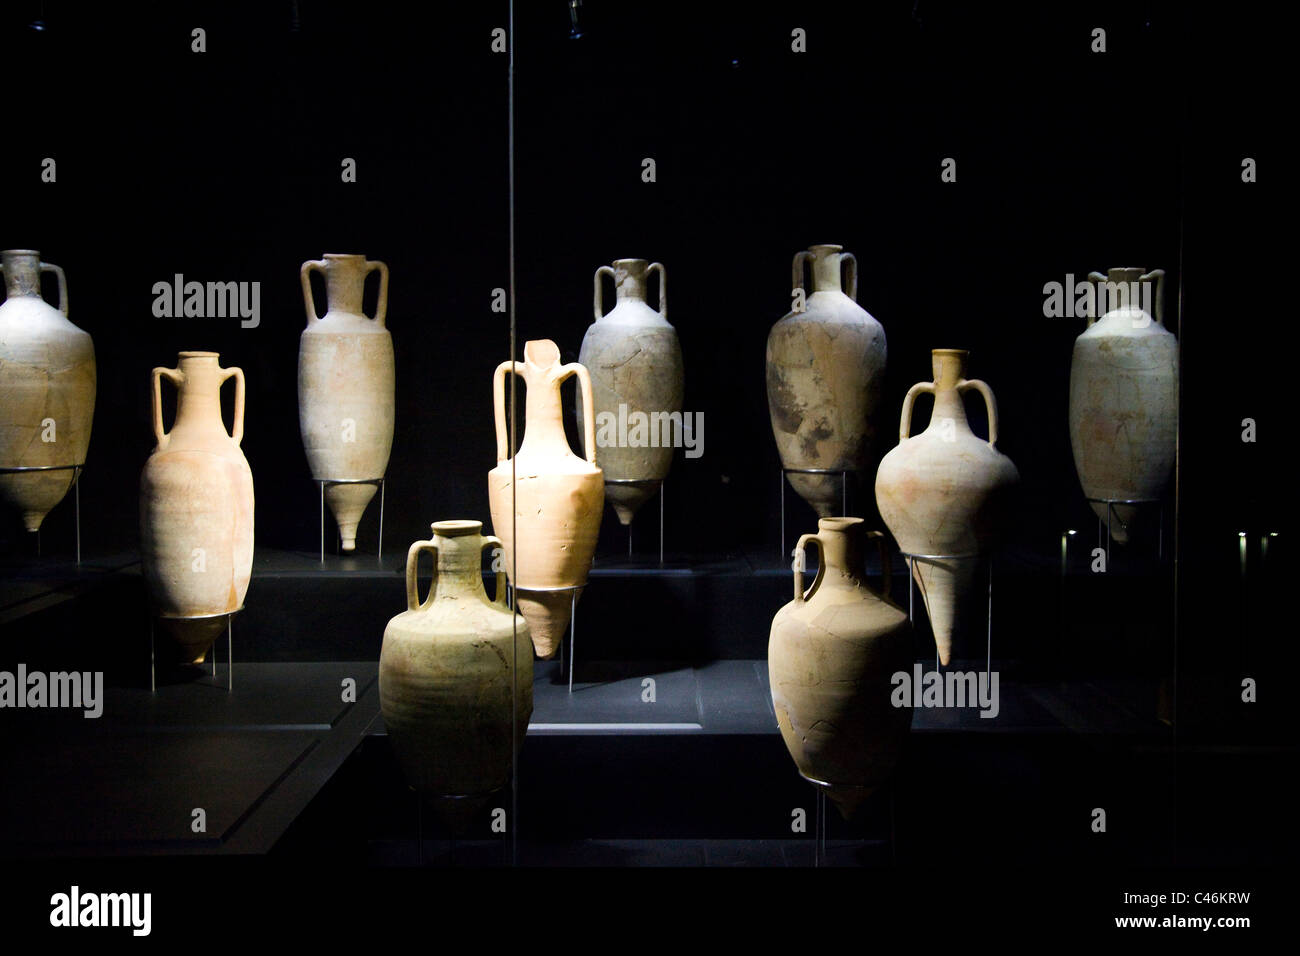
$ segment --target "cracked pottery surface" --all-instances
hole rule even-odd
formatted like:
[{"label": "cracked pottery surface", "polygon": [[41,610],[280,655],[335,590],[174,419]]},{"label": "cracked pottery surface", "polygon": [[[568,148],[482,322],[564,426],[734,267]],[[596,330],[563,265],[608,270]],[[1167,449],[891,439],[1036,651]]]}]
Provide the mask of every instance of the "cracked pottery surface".
[{"label": "cracked pottery surface", "polygon": [[[311,472],[315,480],[379,479],[385,475],[392,447],[395,411],[395,363],[392,337],[386,326],[388,270],[384,262],[367,260],[364,255],[326,254],[323,259],[304,262],[300,272],[308,323],[299,340],[298,385],[300,429]],[[372,484],[326,485],[324,497],[338,525],[342,551],[354,551],[357,527],[378,486]],[[362,312],[365,279],[372,270],[380,273],[379,299],[374,319]],[[326,285],[327,311],[317,318],[310,281],[310,272],[321,271]]]},{"label": "cracked pottery surface", "polygon": [[[481,535],[481,521],[449,520],[433,523],[431,540],[415,542],[409,550],[406,571],[407,609],[391,619],[385,629],[379,664],[379,688],[382,714],[395,754],[409,783],[422,795],[435,798],[435,808],[452,827],[460,826],[485,806],[492,793],[508,785],[513,761],[524,739],[533,707],[533,650],[527,622],[506,607],[505,571],[496,572],[495,599],[489,599],[482,580],[482,552],[501,546],[499,538]],[[430,551],[435,569],[428,595],[420,600],[418,578],[420,555]]]},{"label": "cracked pottery surface", "polygon": [[[498,463],[488,474],[490,509],[494,533],[501,539],[507,571],[516,590],[516,603],[527,622],[539,658],[551,658],[558,650],[575,601],[587,579],[594,553],[604,504],[603,470],[595,464],[594,417],[592,410],[592,385],[586,368],[579,363],[560,364],[560,351],[552,340],[535,340],[525,343],[524,362],[502,362],[494,372],[493,395]],[[577,377],[585,409],[585,459],[572,453],[564,430],[560,387],[569,377]],[[519,487],[513,485],[506,412],[506,375],[512,371],[524,380],[526,395],[523,440],[512,461]],[[513,521],[518,530],[517,547],[512,526],[512,497],[514,502]]]},{"label": "cracked pottery surface", "polygon": [[[140,489],[141,552],[143,570],[154,611],[179,648],[185,661],[201,662],[214,639],[227,627],[222,615],[242,609],[250,581],[254,540],[254,491],[251,470],[239,446],[243,436],[245,383],[241,368],[221,368],[217,352],[181,351],[176,369],[157,367],[152,372],[152,419],[157,445],[143,468]],[[162,427],[161,380],[170,380],[178,389],[176,418],[170,432]],[[221,414],[220,393],[222,383],[232,377],[236,382],[233,430],[228,434]]]},{"label": "cracked pottery surface", "polygon": [[889,590],[888,558],[880,532],[864,534],[862,518],[831,517],[819,519],[817,534],[801,537],[796,549],[801,559],[808,544],[816,542],[820,553],[816,578],[805,596],[802,572],[795,572],[795,598],[778,611],[772,623],[768,652],[769,674],[773,705],[782,736],[801,774],[822,786],[847,819],[892,774],[910,729],[911,706],[896,708],[891,703],[893,673],[910,669],[912,658],[911,628],[906,611],[865,585],[863,546],[869,536],[879,541],[885,574],[884,594]]},{"label": "cracked pottery surface", "polygon": [[[766,358],[767,396],[772,427],[783,468],[865,472],[872,463],[887,351],[884,327],[856,303],[857,279],[856,259],[837,245],[817,245],[794,256],[794,288],[803,288],[804,261],[812,265],[813,283],[803,312],[790,312],[775,324],[768,335]],[[823,518],[841,507],[841,476],[787,473],[791,485]],[[847,264],[849,291],[846,295],[841,284],[841,264]]]},{"label": "cracked pottery surface", "polygon": [[[675,328],[667,320],[666,272],[662,264],[639,259],[621,259],[597,269],[594,279],[594,311],[596,320],[585,333],[578,361],[590,372],[594,414],[608,413],[618,419],[623,405],[629,417],[633,412],[670,414],[682,411],[684,391],[684,364]],[[613,445],[597,447],[595,461],[603,470],[607,484],[605,494],[623,526],[630,524],[637,510],[655,494],[670,468],[675,450],[670,444],[665,447],[621,447]],[[617,301],[612,311],[603,315],[601,276],[609,275],[614,279]],[[649,274],[657,270],[660,274],[660,310],[654,310],[646,302]],[[584,412],[581,399],[577,404],[578,432],[584,431]]]},{"label": "cracked pottery surface", "polygon": [[[949,664],[957,606],[971,586],[979,555],[991,548],[1008,512],[1008,501],[1020,479],[1015,465],[996,448],[998,419],[995,397],[986,382],[964,379],[966,350],[938,349],[932,352],[933,383],[915,383],[905,397],[900,424],[900,443],[881,459],[875,487],[879,512],[903,551],[911,554],[968,556],[941,560],[915,559],[914,572],[933,630],[941,664]],[[989,441],[978,438],[969,427],[961,394],[972,389],[985,399],[990,427]],[[913,401],[923,391],[934,395],[934,404],[928,428],[914,436],[910,436]]]},{"label": "cracked pottery surface", "polygon": [[[89,443],[96,395],[96,364],[91,336],[69,321],[66,282],[61,267],[42,262],[36,250],[7,250],[0,254],[7,296],[0,306],[0,467],[27,468],[84,464]],[[27,532],[38,531],[45,516],[69,492],[76,472],[71,469],[23,474],[0,474],[0,501],[19,513]],[[58,276],[60,299],[58,308],[50,306],[41,296],[40,275],[48,271]]]},{"label": "cracked pottery surface", "polygon": [[[1142,289],[1149,295],[1154,282],[1154,316],[1135,303],[1126,301],[1093,320],[1074,343],[1069,386],[1069,424],[1072,453],[1080,482],[1086,497],[1105,499],[1156,499],[1162,496],[1172,472],[1176,450],[1178,397],[1178,342],[1163,324],[1163,270],[1144,274],[1141,268],[1113,268],[1105,275],[1090,273],[1091,281],[1119,284],[1128,289]],[[1133,505],[1114,505],[1110,528],[1115,543],[1126,544],[1130,527],[1141,511]],[[1107,504],[1093,500],[1091,507],[1104,523],[1107,517]]]}]

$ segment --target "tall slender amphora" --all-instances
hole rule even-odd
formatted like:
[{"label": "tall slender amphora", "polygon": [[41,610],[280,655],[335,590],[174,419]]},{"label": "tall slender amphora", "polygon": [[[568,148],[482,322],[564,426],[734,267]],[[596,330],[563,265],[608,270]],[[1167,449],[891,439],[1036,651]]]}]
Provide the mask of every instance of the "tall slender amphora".
[{"label": "tall slender amphora", "polygon": [[[880,546],[885,581],[879,594],[865,583],[863,518],[820,518],[817,533],[803,535],[797,543],[793,600],[778,611],[772,623],[768,652],[769,673],[773,705],[782,736],[802,776],[824,789],[847,819],[893,771],[911,725],[911,706],[892,706],[892,674],[911,668],[911,629],[906,612],[889,600],[890,564],[882,533],[870,532]],[[816,577],[805,594],[802,569],[807,546],[816,543],[821,554]]]},{"label": "tall slender amphora", "polygon": [[[304,262],[300,271],[308,324],[300,338],[298,381],[300,428],[313,479],[320,481],[340,481],[353,483],[325,485],[324,496],[339,527],[342,551],[354,551],[357,527],[378,486],[358,481],[384,478],[393,441],[395,394],[394,352],[391,334],[385,327],[389,273],[384,262],[367,260],[363,255],[326,254],[322,260]],[[379,272],[379,291],[375,317],[367,317],[362,310],[364,284],[370,272]],[[310,279],[313,270],[323,273],[327,308],[324,316],[317,317]]]},{"label": "tall slender amphora", "polygon": [[[1074,342],[1069,397],[1069,428],[1074,461],[1083,490],[1100,519],[1107,520],[1108,500],[1153,502],[1162,496],[1171,474],[1175,460],[1178,405],[1178,345],[1174,335],[1163,325],[1163,269],[1145,273],[1139,268],[1113,268],[1104,276],[1094,271],[1088,277],[1097,285],[1098,301],[1085,330]],[[1127,543],[1129,529],[1139,510],[1133,504],[1114,504],[1110,522],[1112,538],[1119,544]],[[1094,318],[1105,300],[1106,310],[1100,319]]]},{"label": "tall slender amphora", "polygon": [[[930,619],[941,664],[950,663],[952,638],[962,597],[969,590],[979,557],[994,545],[998,531],[1008,516],[1008,502],[1020,477],[1011,460],[997,450],[998,418],[995,397],[986,382],[963,378],[968,351],[938,348],[931,353],[934,381],[912,385],[901,408],[900,444],[883,457],[876,475],[876,499],[882,517],[903,551],[914,556],[914,574]],[[987,443],[972,433],[963,406],[963,392],[976,390],[986,402],[989,427]],[[913,402],[921,392],[935,396],[929,426],[918,435],[910,437]]]},{"label": "tall slender amphora", "polygon": [[[580,589],[586,583],[595,549],[604,501],[603,473],[596,465],[591,385],[587,369],[579,363],[560,364],[559,348],[550,339],[526,342],[523,363],[502,362],[495,371],[493,386],[498,463],[488,475],[490,506],[493,528],[503,545],[506,569],[515,588],[517,604],[527,622],[539,658],[550,658],[558,649]],[[570,450],[562,419],[560,385],[571,376],[577,376],[584,404],[586,460]],[[513,370],[526,384],[524,440],[512,459],[509,454],[505,378]]]},{"label": "tall slender amphora", "polygon": [[[621,259],[597,269],[594,278],[594,323],[587,328],[578,361],[589,370],[592,382],[592,403],[596,416],[596,460],[605,475],[605,495],[623,525],[629,525],[637,509],[655,493],[670,470],[674,448],[682,443],[684,378],[683,358],[676,331],[667,320],[666,273],[662,264],[639,259]],[[601,278],[606,274],[614,278],[617,300],[609,314],[603,314]],[[660,276],[658,312],[647,304],[648,277],[655,270]],[[584,408],[581,400],[577,406],[579,432],[584,431]]]},{"label": "tall slender amphora", "polygon": [[[68,321],[68,302],[65,275],[59,266],[42,262],[35,250],[7,250],[0,254],[7,298],[0,305],[0,469],[40,469],[23,473],[0,473],[0,500],[20,513],[27,532],[38,531],[45,516],[68,492],[76,474],[74,466],[85,462],[90,437],[96,393],[96,364],[91,336]],[[51,271],[58,281],[59,308],[50,307],[41,297],[40,276]]]},{"label": "tall slender amphora", "polygon": [[[773,326],[767,339],[766,372],[768,403],[773,431],[783,467],[803,470],[786,472],[791,485],[823,518],[841,509],[843,490],[841,472],[863,472],[871,465],[886,358],[886,338],[882,325],[857,304],[857,269],[855,257],[837,245],[816,245],[796,254],[793,261],[794,309]],[[812,264],[812,294],[804,296],[804,263]],[[842,290],[841,266],[847,271],[848,294]]]},{"label": "tall slender amphora", "polygon": [[[201,662],[214,638],[226,628],[225,616],[242,608],[250,581],[254,539],[254,491],[250,468],[240,448],[244,430],[245,382],[241,368],[221,368],[217,352],[181,351],[176,369],[154,368],[152,375],[152,419],[157,446],[143,468],[140,490],[142,566],[155,614],[179,646],[185,661]],[[163,429],[161,380],[169,380],[178,390],[175,420],[170,431]],[[235,379],[233,427],[228,433],[222,418],[220,391],[223,382]]]},{"label": "tall slender amphora", "polygon": [[[496,574],[495,598],[489,601],[482,580],[482,551],[500,546],[499,538],[481,536],[481,521],[449,520],[433,523],[431,540],[415,542],[409,550],[406,571],[407,610],[390,620],[384,634],[379,666],[379,688],[382,714],[392,746],[410,784],[423,795],[434,798],[440,813],[453,827],[466,822],[494,792],[509,784],[512,763],[524,738],[532,711],[533,651],[526,622],[507,608],[504,571]],[[427,598],[419,599],[418,561],[425,551],[433,554],[434,576]]]}]

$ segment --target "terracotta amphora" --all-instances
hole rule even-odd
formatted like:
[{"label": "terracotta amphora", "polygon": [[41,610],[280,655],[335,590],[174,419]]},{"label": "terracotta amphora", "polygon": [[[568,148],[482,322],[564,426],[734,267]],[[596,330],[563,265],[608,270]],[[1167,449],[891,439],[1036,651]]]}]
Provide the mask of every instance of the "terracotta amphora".
[{"label": "terracotta amphora", "polygon": [[[596,462],[605,474],[605,496],[623,525],[629,525],[638,508],[655,494],[670,469],[676,444],[681,442],[684,375],[682,354],[676,331],[667,320],[666,272],[662,263],[648,263],[643,259],[621,259],[597,269],[594,278],[594,323],[586,330],[578,361],[589,370],[592,382],[592,403],[596,416]],[[607,274],[614,279],[617,301],[608,314],[603,314],[601,279]],[[646,303],[648,279],[655,270],[660,275],[658,312]],[[584,404],[579,400],[577,408],[579,433],[584,430]]]},{"label": "terracotta amphora", "polygon": [[[85,463],[90,438],[96,392],[96,364],[91,336],[68,321],[67,281],[60,266],[42,262],[35,250],[7,250],[0,254],[6,297],[0,308],[0,468],[40,469],[26,472],[0,472],[0,501],[20,513],[26,531],[37,532],[46,514],[64,498],[77,474],[73,466]],[[41,296],[40,276],[49,271],[58,278],[59,308],[48,305]]]},{"label": "terracotta amphora", "polygon": [[[300,430],[313,479],[352,482],[385,477],[394,434],[395,382],[393,341],[386,324],[389,272],[384,262],[367,260],[364,255],[326,254],[322,260],[303,262],[300,272],[308,325],[300,336],[298,378]],[[326,484],[325,499],[338,524],[342,551],[354,551],[357,527],[378,486],[374,483]],[[367,317],[362,310],[364,283],[370,272],[379,272],[379,293],[375,317]],[[323,316],[317,316],[309,277],[313,270],[323,273],[328,306]]]},{"label": "terracotta amphora", "polygon": [[[857,304],[857,267],[855,257],[837,245],[816,245],[793,257],[793,283],[797,296],[804,288],[804,263],[812,264],[812,293],[806,296],[802,310],[791,311],[773,326],[767,339],[766,360],[767,397],[772,427],[783,467],[819,473],[786,472],[791,486],[823,517],[841,509],[843,472],[863,472],[874,463],[877,409],[880,403],[886,356],[886,336],[881,324]],[[841,265],[847,274],[848,294],[841,286]]]},{"label": "terracotta amphora", "polygon": [[[894,707],[891,700],[893,674],[910,670],[912,659],[911,628],[906,611],[889,600],[890,561],[881,532],[863,533],[862,518],[831,517],[819,519],[817,534],[804,534],[797,543],[793,600],[778,611],[772,623],[768,651],[769,674],[773,704],[781,734],[802,776],[824,789],[846,818],[893,772],[911,724],[911,706]],[[863,547],[867,537],[875,538],[880,546],[885,581],[880,594],[866,586]],[[805,593],[802,569],[806,546],[816,543],[820,554],[816,578]]]},{"label": "terracotta amphora", "polygon": [[[1164,270],[1145,273],[1139,268],[1113,268],[1107,274],[1089,273],[1098,293],[1098,308],[1104,295],[1109,307],[1099,320],[1094,309],[1087,327],[1074,344],[1069,387],[1069,428],[1074,461],[1083,490],[1095,512],[1104,522],[1107,518],[1107,501],[1144,501],[1152,504],[1163,495],[1174,466],[1177,439],[1179,354],[1177,339],[1164,325]],[[1126,544],[1132,522],[1142,512],[1136,504],[1113,504],[1109,525],[1115,543]]]},{"label": "terracotta amphora", "polygon": [[[539,658],[553,657],[564,637],[578,589],[585,586],[595,549],[604,502],[603,472],[595,463],[594,419],[591,382],[586,368],[579,363],[560,364],[560,351],[551,339],[526,342],[523,363],[504,361],[495,370],[493,386],[498,463],[488,475],[490,509],[494,531],[502,542],[506,569],[515,588],[517,604],[527,622]],[[586,460],[572,453],[564,430],[560,385],[575,375],[583,394]],[[513,370],[526,384],[525,431],[522,443],[512,459],[509,452],[505,378]]]},{"label": "terracotta amphora", "polygon": [[[533,650],[526,621],[507,609],[505,572],[497,571],[495,598],[489,601],[482,580],[482,551],[501,546],[498,538],[481,535],[482,522],[474,520],[445,520],[432,524],[432,539],[411,544],[406,567],[407,609],[390,620],[384,633],[379,665],[380,706],[392,747],[409,783],[421,794],[432,799],[445,821],[454,827],[464,824],[497,791],[509,784],[512,764],[525,735],[532,711]],[[426,598],[419,597],[418,561],[424,551],[433,554],[434,579]]]},{"label": "terracotta amphora", "polygon": [[[900,443],[881,459],[875,487],[879,512],[903,551],[915,556],[912,567],[930,619],[941,664],[949,664],[956,611],[972,582],[979,557],[995,543],[997,532],[1007,517],[1008,500],[1020,478],[1012,461],[996,449],[999,417],[993,392],[985,382],[963,378],[967,351],[939,348],[931,353],[934,381],[914,384],[904,399],[900,427]],[[976,390],[986,402],[990,434],[987,442],[972,433],[963,406],[963,392]],[[913,401],[922,392],[935,396],[929,426],[918,435],[910,436]]]},{"label": "terracotta amphora", "polygon": [[[220,368],[217,352],[186,351],[179,353],[177,369],[155,368],[152,374],[152,417],[157,446],[143,468],[140,489],[141,551],[143,570],[154,612],[179,646],[185,661],[199,662],[226,625],[225,616],[242,608],[250,581],[254,541],[254,492],[251,471],[240,447],[244,431],[245,381],[241,368]],[[175,420],[170,431],[164,430],[161,397],[161,380],[169,380],[178,390]],[[223,381],[235,378],[233,429],[228,434],[222,418],[220,392]]]}]

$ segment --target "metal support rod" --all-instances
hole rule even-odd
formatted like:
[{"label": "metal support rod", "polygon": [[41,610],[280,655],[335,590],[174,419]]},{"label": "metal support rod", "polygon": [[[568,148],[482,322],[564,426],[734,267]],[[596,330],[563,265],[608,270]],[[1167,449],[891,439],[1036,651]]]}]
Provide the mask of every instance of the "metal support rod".
[{"label": "metal support rod", "polygon": [[819,867],[824,864],[825,850],[825,829],[826,803],[825,790],[818,786],[817,790],[815,832],[814,866]]},{"label": "metal support rod", "polygon": [[660,483],[660,516],[659,563],[661,567],[664,565],[664,556],[665,552],[664,539],[665,511],[665,495],[666,479]]},{"label": "metal support rod", "polygon": [[577,592],[575,588],[571,594],[570,637],[570,643],[568,685],[568,691],[571,696],[573,689],[573,681],[576,653],[576,596]]},{"label": "metal support rod", "polygon": [[74,504],[76,535],[76,563],[79,567],[81,563],[81,533],[79,487],[80,489],[79,479],[83,466],[79,464],[74,470]]},{"label": "metal support rod", "polygon": [[988,591],[987,632],[986,665],[986,681],[991,679],[991,618],[993,602],[993,565],[990,559],[988,571]]},{"label": "metal support rod", "polygon": [[780,559],[783,563],[786,556],[784,549],[785,537],[785,491],[786,479],[784,470],[780,470],[778,474],[780,502],[780,530],[779,553]]}]

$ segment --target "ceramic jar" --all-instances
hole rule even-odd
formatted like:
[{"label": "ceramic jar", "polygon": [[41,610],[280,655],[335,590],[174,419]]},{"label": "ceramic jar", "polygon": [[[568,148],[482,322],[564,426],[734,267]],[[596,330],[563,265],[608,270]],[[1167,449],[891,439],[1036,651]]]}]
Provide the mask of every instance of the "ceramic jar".
[{"label": "ceramic jar", "polygon": [[[390,620],[385,630],[379,664],[379,687],[382,712],[390,742],[409,783],[421,794],[435,799],[449,822],[461,822],[482,806],[484,799],[510,782],[512,764],[525,736],[532,711],[533,651],[527,624],[506,606],[505,572],[497,572],[494,600],[489,600],[483,585],[481,553],[502,543],[496,537],[482,536],[480,521],[450,520],[433,523],[431,540],[414,542],[409,551],[406,569],[407,609]],[[424,600],[418,594],[418,561],[424,551],[432,553],[435,575]]]},{"label": "ceramic jar", "polygon": [[[1072,358],[1069,393],[1069,428],[1074,461],[1083,490],[1100,519],[1107,520],[1107,500],[1159,500],[1170,478],[1175,460],[1178,411],[1178,342],[1163,323],[1164,271],[1145,273],[1139,268],[1114,268],[1105,276],[1095,272],[1089,275],[1098,290],[1098,307],[1103,293],[1110,306],[1098,320],[1091,314],[1085,331],[1076,339]],[[1110,522],[1112,539],[1122,544],[1128,540],[1129,527],[1139,511],[1133,504],[1114,504]]]},{"label": "ceramic jar", "polygon": [[[393,341],[385,325],[389,274],[384,262],[367,260],[363,255],[326,254],[322,260],[304,262],[300,273],[308,323],[300,338],[298,384],[300,428],[313,480],[352,481],[384,478],[391,450],[394,430],[395,382]],[[323,496],[337,522],[343,551],[354,551],[357,525],[378,487],[374,483],[326,484]],[[367,317],[362,310],[364,283],[370,272],[379,272],[379,294],[375,317]],[[323,273],[327,308],[323,316],[317,316],[309,277],[314,270]]]},{"label": "ceramic jar", "polygon": [[[96,364],[91,336],[67,320],[68,304],[65,274],[59,266],[42,262],[35,250],[7,250],[0,254],[7,298],[0,305],[0,441],[0,468],[42,469],[23,473],[0,473],[0,501],[20,513],[26,531],[37,532],[46,514],[64,498],[77,474],[71,466],[84,464],[89,444],[96,393]],[[43,272],[52,272],[58,281],[59,307],[51,307],[41,297],[40,278]]]},{"label": "ceramic jar", "polygon": [[[774,325],[768,336],[766,354],[766,383],[771,422],[783,468],[819,471],[826,474],[786,472],[790,484],[823,518],[840,509],[843,493],[841,472],[864,472],[873,462],[876,411],[880,403],[886,356],[886,338],[882,325],[857,304],[857,260],[838,245],[817,245],[795,255],[793,265],[795,296],[804,288],[804,263],[812,265],[812,293],[805,298],[802,309],[790,312]],[[841,266],[847,274],[848,294],[841,285]]]},{"label": "ceramic jar", "polygon": [[[498,463],[488,475],[490,507],[493,529],[502,542],[507,572],[516,591],[516,602],[527,622],[539,658],[553,657],[564,635],[579,588],[585,584],[594,554],[604,502],[603,472],[595,463],[594,419],[591,382],[586,368],[578,363],[560,364],[559,348],[550,339],[526,342],[523,363],[505,361],[495,370],[493,386]],[[575,375],[582,391],[586,460],[572,453],[563,427],[560,385]],[[522,444],[512,458],[508,449],[505,377],[510,371],[520,376],[526,385],[525,430]]]},{"label": "ceramic jar", "polygon": [[[622,259],[596,270],[594,281],[594,322],[585,333],[578,362],[589,370],[592,382],[592,403],[596,416],[596,460],[605,475],[605,495],[623,525],[629,525],[638,508],[654,495],[671,467],[675,443],[681,441],[684,376],[682,353],[674,327],[667,320],[666,273],[662,264],[639,259]],[[614,281],[617,299],[608,315],[603,312],[601,279],[608,274]],[[647,304],[648,277],[657,270],[660,275],[658,312]],[[579,432],[584,431],[584,409],[581,400],[577,407]]]},{"label": "ceramic jar", "polygon": [[[214,639],[226,627],[225,616],[242,608],[250,580],[254,539],[254,492],[250,468],[240,448],[244,429],[245,383],[241,368],[220,368],[217,352],[181,351],[176,369],[154,368],[152,375],[152,417],[157,446],[144,466],[140,485],[141,553],[144,576],[156,615],[181,648],[185,660],[200,662]],[[175,420],[170,431],[163,430],[161,382],[169,380],[178,390]],[[221,413],[220,391],[223,381],[235,378],[233,431],[227,433]]]},{"label": "ceramic jar", "polygon": [[[802,776],[824,789],[846,818],[893,772],[911,724],[911,706],[892,706],[892,674],[911,669],[911,629],[906,612],[889,600],[890,564],[881,532],[864,535],[862,518],[833,517],[819,519],[817,534],[804,534],[797,543],[793,600],[778,611],[772,623],[768,652],[769,674],[773,705],[782,737]],[[884,572],[882,594],[869,589],[865,580],[863,545],[868,536],[879,541]],[[816,543],[821,554],[815,579],[805,593],[802,569],[807,546]]]},{"label": "ceramic jar", "polygon": [[[939,348],[932,352],[933,381],[914,384],[906,395],[902,410],[899,445],[884,456],[878,469],[875,490],[881,516],[904,552],[918,557],[913,560],[914,575],[930,619],[941,664],[950,662],[956,610],[971,585],[979,557],[995,543],[997,532],[1006,519],[1009,499],[1020,477],[1014,464],[997,449],[998,419],[995,397],[986,382],[963,378],[967,351]],[[966,391],[977,391],[986,403],[990,433],[987,442],[971,433],[961,398]],[[923,392],[935,396],[929,424],[921,434],[910,436],[914,398]]]}]

